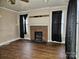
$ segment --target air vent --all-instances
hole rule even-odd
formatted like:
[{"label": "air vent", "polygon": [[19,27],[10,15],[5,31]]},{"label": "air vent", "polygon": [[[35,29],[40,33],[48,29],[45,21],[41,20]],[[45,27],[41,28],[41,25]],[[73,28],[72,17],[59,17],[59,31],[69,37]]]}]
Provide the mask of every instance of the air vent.
[{"label": "air vent", "polygon": [[50,15],[38,15],[36,16],[31,16],[28,18],[33,18],[44,17],[48,17]]},{"label": "air vent", "polygon": [[20,0],[24,2],[29,2],[29,0]]}]

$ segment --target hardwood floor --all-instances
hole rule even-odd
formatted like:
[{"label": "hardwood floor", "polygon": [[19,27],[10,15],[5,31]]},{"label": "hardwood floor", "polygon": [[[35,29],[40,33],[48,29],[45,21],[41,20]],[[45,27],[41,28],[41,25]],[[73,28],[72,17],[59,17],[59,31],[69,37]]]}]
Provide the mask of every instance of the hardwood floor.
[{"label": "hardwood floor", "polygon": [[24,40],[18,40],[6,46],[4,46],[0,47],[0,59],[66,59],[65,56],[65,50],[64,45],[60,44],[52,43],[36,43]]}]

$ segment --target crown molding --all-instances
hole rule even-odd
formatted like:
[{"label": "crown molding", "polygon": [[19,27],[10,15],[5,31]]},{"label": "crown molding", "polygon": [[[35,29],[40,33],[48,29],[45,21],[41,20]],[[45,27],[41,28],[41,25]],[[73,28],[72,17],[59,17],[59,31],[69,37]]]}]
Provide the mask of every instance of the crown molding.
[{"label": "crown molding", "polygon": [[19,13],[21,12],[19,12],[14,10],[4,7],[0,7],[2,9],[3,9],[14,12]]}]

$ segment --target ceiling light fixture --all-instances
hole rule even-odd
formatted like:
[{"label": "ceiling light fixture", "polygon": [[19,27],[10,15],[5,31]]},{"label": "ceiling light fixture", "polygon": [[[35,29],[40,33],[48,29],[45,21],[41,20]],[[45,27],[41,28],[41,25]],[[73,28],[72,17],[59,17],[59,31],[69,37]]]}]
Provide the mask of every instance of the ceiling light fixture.
[{"label": "ceiling light fixture", "polygon": [[29,0],[20,0],[24,2],[29,2]]},{"label": "ceiling light fixture", "polygon": [[15,4],[15,0],[9,0],[7,1],[11,4]]}]

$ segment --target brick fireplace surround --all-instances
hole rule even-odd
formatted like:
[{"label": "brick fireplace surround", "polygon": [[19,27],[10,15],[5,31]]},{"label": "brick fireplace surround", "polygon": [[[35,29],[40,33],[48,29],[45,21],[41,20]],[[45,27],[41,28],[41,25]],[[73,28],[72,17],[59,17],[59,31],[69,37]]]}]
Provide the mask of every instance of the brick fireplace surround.
[{"label": "brick fireplace surround", "polygon": [[35,40],[35,32],[42,32],[43,33],[43,37],[42,37],[44,42],[45,40],[47,43],[48,37],[48,26],[30,26],[30,34],[31,40]]}]

